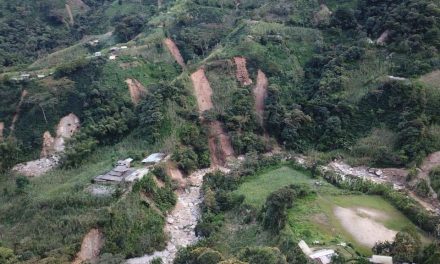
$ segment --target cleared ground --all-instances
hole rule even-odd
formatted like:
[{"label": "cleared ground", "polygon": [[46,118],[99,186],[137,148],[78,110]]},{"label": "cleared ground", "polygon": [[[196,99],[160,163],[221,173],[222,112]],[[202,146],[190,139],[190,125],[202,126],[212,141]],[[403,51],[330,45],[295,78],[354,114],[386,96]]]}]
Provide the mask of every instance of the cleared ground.
[{"label": "cleared ground", "polygon": [[[302,239],[311,244],[316,241],[329,247],[335,247],[339,242],[351,243],[355,249],[364,254],[371,254],[371,248],[377,241],[392,240],[397,232],[408,226],[416,228],[406,217],[380,196],[362,195],[355,195],[351,193],[337,188],[325,182],[321,182],[317,185],[317,180],[313,179],[306,173],[287,167],[280,167],[250,178],[235,192],[246,196],[245,202],[257,208],[261,207],[270,193],[284,186],[297,183],[309,185],[317,193],[304,199],[294,202],[294,206],[289,212],[289,226],[295,239]],[[422,239],[426,241],[427,237]]]}]

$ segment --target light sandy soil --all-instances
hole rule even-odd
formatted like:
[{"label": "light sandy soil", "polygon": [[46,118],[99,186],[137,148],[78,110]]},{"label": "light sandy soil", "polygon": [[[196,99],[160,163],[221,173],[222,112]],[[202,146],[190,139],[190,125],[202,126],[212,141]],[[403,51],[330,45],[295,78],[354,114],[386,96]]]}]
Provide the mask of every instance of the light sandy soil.
[{"label": "light sandy soil", "polygon": [[253,83],[249,76],[249,74],[246,65],[246,59],[242,57],[234,57],[234,59],[236,66],[236,77],[239,82],[244,86],[247,86]]},{"label": "light sandy soil", "polygon": [[268,80],[265,74],[260,70],[258,70],[257,81],[256,85],[253,91],[254,92],[255,104],[255,109],[257,116],[259,122],[261,126],[263,126],[264,118],[265,98],[267,97]]},{"label": "light sandy soil", "polygon": [[54,149],[55,142],[55,138],[53,137],[52,136],[49,131],[45,131],[43,135],[43,140],[42,149],[40,155],[40,157],[47,157],[51,155],[55,152]]},{"label": "light sandy soil", "polygon": [[211,97],[213,93],[209,82],[205,74],[205,72],[204,68],[201,68],[195,72],[191,75],[191,79],[193,84],[194,90],[198,105],[199,111],[202,112],[209,110],[213,108],[213,104],[211,98]]},{"label": "light sandy soil", "polygon": [[83,239],[80,252],[78,253],[76,259],[71,263],[74,264],[80,264],[84,262],[92,262],[96,261],[96,260],[99,255],[104,242],[103,238],[103,234],[97,229],[91,229],[87,235]]},{"label": "light sandy soil", "polygon": [[[172,39],[168,38],[166,38],[163,42],[166,46],[178,64],[183,68],[186,66],[183,58],[177,46]],[[158,5],[160,2],[159,0]]]},{"label": "light sandy soil", "polygon": [[65,8],[69,18],[69,23],[72,27],[74,24],[74,19],[70,5],[66,3],[65,6]]},{"label": "light sandy soil", "polygon": [[391,31],[387,30],[383,32],[380,37],[376,40],[376,44],[381,45],[385,45],[388,39],[390,32]]},{"label": "light sandy soil", "polygon": [[420,79],[422,82],[428,85],[435,87],[440,88],[440,70],[436,70],[424,75],[423,75]]},{"label": "light sandy soil", "polygon": [[40,158],[40,159],[27,162],[18,164],[13,167],[12,170],[15,173],[29,177],[37,177],[42,175],[57,167],[59,163],[59,157],[55,155],[54,155],[47,158]]},{"label": "light sandy soil", "polygon": [[0,122],[0,140],[3,140],[3,136],[4,126],[4,122]]},{"label": "light sandy soil", "polygon": [[142,98],[147,92],[146,88],[137,80],[135,79],[126,79],[125,82],[127,83],[131,99],[133,103],[133,104],[137,105],[140,101]]},{"label": "light sandy soil", "polygon": [[201,192],[201,186],[203,181],[203,177],[208,173],[213,171],[213,169],[203,169],[195,172],[188,177],[189,185],[185,190],[181,190],[177,192],[178,198],[176,206],[166,218],[165,232],[169,235],[170,239],[165,249],[165,250],[157,252],[151,255],[146,255],[142,257],[127,260],[127,264],[147,264],[155,258],[162,258],[164,264],[168,264],[172,263],[179,248],[185,247],[195,243],[198,239],[195,234],[195,227],[200,215],[200,210],[199,206],[202,201]]},{"label": "light sandy soil", "polygon": [[393,241],[397,233],[398,232],[387,228],[381,223],[377,221],[384,216],[379,212],[364,208],[354,208],[350,209],[341,207],[334,207],[334,213],[346,231],[350,233],[357,242],[361,244],[370,248],[374,246],[376,242],[381,241]]},{"label": "light sandy soil", "polygon": [[19,101],[16,107],[16,110],[14,115],[12,121],[10,128],[10,134],[12,134],[15,129],[15,125],[18,120],[20,114],[22,103],[23,105],[24,98],[28,95],[28,91],[27,90],[23,90]]}]

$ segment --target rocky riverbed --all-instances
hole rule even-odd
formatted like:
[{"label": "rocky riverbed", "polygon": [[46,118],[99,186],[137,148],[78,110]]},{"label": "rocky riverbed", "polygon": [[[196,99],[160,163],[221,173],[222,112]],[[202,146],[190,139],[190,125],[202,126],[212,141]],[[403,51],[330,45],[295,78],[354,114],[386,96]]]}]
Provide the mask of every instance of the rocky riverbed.
[{"label": "rocky riverbed", "polygon": [[212,169],[203,169],[195,172],[187,178],[188,182],[187,187],[183,190],[177,192],[178,200],[176,205],[172,212],[167,216],[166,221],[165,232],[167,232],[170,238],[165,250],[157,252],[151,255],[146,255],[142,257],[129,259],[126,264],[148,264],[153,260],[157,258],[161,258],[164,264],[172,263],[179,248],[188,246],[196,242],[198,239],[195,234],[195,227],[200,215],[200,203],[202,202],[201,187],[204,175],[212,171]]}]

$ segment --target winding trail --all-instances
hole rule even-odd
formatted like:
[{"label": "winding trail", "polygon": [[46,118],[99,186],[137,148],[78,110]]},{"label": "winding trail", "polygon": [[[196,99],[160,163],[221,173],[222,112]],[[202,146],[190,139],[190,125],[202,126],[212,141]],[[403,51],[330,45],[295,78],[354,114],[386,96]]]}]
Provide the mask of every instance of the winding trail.
[{"label": "winding trail", "polygon": [[205,175],[213,171],[213,169],[204,169],[195,172],[187,178],[188,186],[186,189],[178,191],[178,198],[176,206],[166,218],[165,232],[169,235],[170,239],[165,249],[165,250],[157,252],[151,255],[146,255],[142,257],[127,260],[126,264],[147,264],[156,258],[162,258],[163,264],[171,264],[173,261],[179,248],[188,246],[196,242],[198,239],[195,234],[195,227],[200,215],[200,210],[199,206],[202,201],[201,186]]}]

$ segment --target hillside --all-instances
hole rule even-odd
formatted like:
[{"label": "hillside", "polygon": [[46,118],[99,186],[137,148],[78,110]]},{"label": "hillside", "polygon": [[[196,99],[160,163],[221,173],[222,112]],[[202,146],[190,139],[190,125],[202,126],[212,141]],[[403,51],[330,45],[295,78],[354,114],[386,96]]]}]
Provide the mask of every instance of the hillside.
[{"label": "hillside", "polygon": [[[306,263],[307,258],[296,246],[301,239],[310,244],[318,239],[348,259],[345,263],[357,263],[372,253],[392,255],[398,262],[437,263],[427,257],[431,253],[438,257],[438,231],[440,208],[440,76],[440,3],[435,0],[345,0],[341,1],[185,0],[0,0],[0,221],[0,262],[13,263],[62,263],[88,261],[95,263],[143,263],[157,256],[170,263],[200,263]],[[369,223],[398,241],[400,235],[423,241],[410,257],[403,256],[395,244],[372,249],[376,237],[367,237],[368,243],[363,243],[340,221],[341,215]],[[133,159],[118,176],[134,172],[119,183],[98,182],[96,176],[112,176],[127,158]],[[355,186],[341,180],[332,174],[345,176],[350,175],[378,183],[379,187],[362,182]],[[151,153],[164,153],[165,159],[156,164],[141,161]],[[386,211],[381,217],[364,219],[366,212]],[[349,241],[351,249],[346,252],[334,242]],[[269,216],[278,213],[286,222],[272,223]],[[291,201],[276,213],[271,205]],[[323,189],[315,186],[320,181],[328,181]],[[228,231],[237,229],[241,231],[228,238]],[[308,166],[298,163],[298,157],[304,157]],[[263,175],[274,181],[259,180]],[[201,194],[205,201],[195,200]],[[314,212],[305,212],[308,205]]]}]

